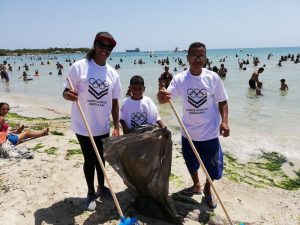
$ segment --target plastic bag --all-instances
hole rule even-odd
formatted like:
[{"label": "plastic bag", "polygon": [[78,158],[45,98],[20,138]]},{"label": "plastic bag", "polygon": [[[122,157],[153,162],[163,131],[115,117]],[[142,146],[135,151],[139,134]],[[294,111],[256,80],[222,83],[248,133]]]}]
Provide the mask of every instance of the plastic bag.
[{"label": "plastic bag", "polygon": [[135,193],[136,196],[134,205],[136,206],[137,210],[146,215],[155,217],[161,219],[174,221],[178,221],[180,217],[177,212],[173,200],[168,196],[169,184],[169,177],[171,172],[172,150],[171,132],[165,128],[160,129],[154,126],[148,125],[133,129],[130,133],[117,137],[110,137],[103,140],[104,146],[104,158],[115,170],[123,179],[124,182],[131,192]]}]

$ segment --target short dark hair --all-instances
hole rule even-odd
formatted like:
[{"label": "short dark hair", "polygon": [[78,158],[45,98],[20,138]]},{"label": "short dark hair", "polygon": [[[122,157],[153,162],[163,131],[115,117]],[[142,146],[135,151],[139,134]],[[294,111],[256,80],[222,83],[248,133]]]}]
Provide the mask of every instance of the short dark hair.
[{"label": "short dark hair", "polygon": [[9,104],[5,102],[1,102],[0,104],[0,108],[5,105],[9,106]]},{"label": "short dark hair", "polygon": [[193,43],[189,46],[188,53],[189,54],[191,50],[191,49],[196,48],[204,47],[202,48],[206,49],[206,48],[205,44],[204,44],[200,42],[195,42]]},{"label": "short dark hair", "polygon": [[284,79],[279,80],[282,82],[283,82],[287,81]]},{"label": "short dark hair", "polygon": [[140,85],[144,86],[144,80],[141,76],[137,75],[133,76],[130,80],[130,85]]},{"label": "short dark hair", "polygon": [[264,69],[265,68],[261,67],[258,69],[258,73],[259,71],[260,73],[264,71]]}]

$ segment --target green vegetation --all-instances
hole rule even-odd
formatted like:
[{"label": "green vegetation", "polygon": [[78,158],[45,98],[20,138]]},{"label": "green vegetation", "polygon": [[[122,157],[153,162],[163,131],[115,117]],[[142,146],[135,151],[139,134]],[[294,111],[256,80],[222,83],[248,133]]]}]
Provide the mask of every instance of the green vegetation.
[{"label": "green vegetation", "polygon": [[82,152],[80,148],[78,149],[68,149],[67,151],[67,155],[66,153],[65,159],[68,160],[74,155],[82,155]]},{"label": "green vegetation", "polygon": [[15,55],[19,56],[24,55],[31,54],[29,55],[50,54],[66,54],[79,53],[79,52],[83,53],[87,53],[89,50],[89,48],[60,48],[54,47],[56,48],[38,49],[18,49],[12,50],[4,49],[0,49],[0,56],[4,56]]},{"label": "green vegetation", "polygon": [[68,141],[70,142],[68,143],[79,144],[78,140],[76,139],[72,139]]},{"label": "green vegetation", "polygon": [[50,131],[51,134],[60,136],[64,136],[64,133],[60,132],[55,130],[56,131]]},{"label": "green vegetation", "polygon": [[65,117],[54,118],[53,120],[70,120],[70,117],[65,116]]},{"label": "green vegetation", "polygon": [[49,120],[43,117],[34,117],[36,118],[30,117],[22,116],[16,113],[9,113],[7,116],[8,119],[16,119],[29,121],[38,120]]},{"label": "green vegetation", "polygon": [[38,151],[37,150],[42,148],[45,146],[41,143],[37,143],[39,144],[36,144],[32,150],[34,151]]},{"label": "green vegetation", "polygon": [[0,176],[0,194],[1,192],[5,193],[9,191],[9,187],[8,186],[4,184],[3,180],[2,180]]},{"label": "green vegetation", "polygon": [[179,178],[179,177],[171,172],[170,176],[169,177],[170,182],[171,181]]},{"label": "green vegetation", "polygon": [[180,186],[184,183],[183,182],[180,177],[171,172],[170,176],[169,177],[169,181],[172,181],[170,182],[175,183],[176,186]]},{"label": "green vegetation", "polygon": [[58,149],[57,147],[51,147],[47,149],[45,151],[43,151],[49,155],[57,155],[57,153],[56,153]]},{"label": "green vegetation", "polygon": [[37,123],[33,125],[30,126],[31,129],[36,130],[42,130],[46,127],[49,127],[49,125],[50,124],[46,123],[40,122],[42,123]]},{"label": "green vegetation", "polygon": [[230,179],[238,183],[243,182],[251,185],[258,188],[262,188],[270,186],[288,190],[296,190],[300,188],[300,170],[296,172],[296,178],[292,179],[287,176],[283,171],[281,167],[285,163],[287,163],[287,159],[282,155],[276,152],[267,153],[263,151],[257,162],[239,163],[235,157],[229,153],[225,153],[225,160],[224,164],[225,168],[224,175]]}]

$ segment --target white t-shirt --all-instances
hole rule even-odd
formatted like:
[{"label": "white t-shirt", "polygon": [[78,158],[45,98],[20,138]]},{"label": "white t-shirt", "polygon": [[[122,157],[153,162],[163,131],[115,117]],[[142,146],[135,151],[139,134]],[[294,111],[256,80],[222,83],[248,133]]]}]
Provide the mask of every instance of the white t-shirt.
[{"label": "white t-shirt", "polygon": [[[218,75],[216,73],[203,68],[202,73],[198,76],[194,76],[190,74],[189,70],[181,72],[175,76],[168,87],[167,91],[171,93],[171,97],[174,98],[181,96],[183,100],[183,116],[182,120],[192,140],[197,141],[203,141],[215,138],[219,136],[220,114],[218,106],[218,102],[226,101],[228,98],[222,82]],[[184,137],[187,137],[183,129],[181,132]]]},{"label": "white t-shirt", "polygon": [[[85,58],[74,63],[71,67],[68,75],[70,78],[74,88],[78,93],[78,99],[81,105],[89,127],[93,136],[103,135],[109,133],[110,129],[110,115],[112,108],[112,99],[118,99],[121,95],[121,85],[118,73],[110,66],[106,62],[106,66],[101,66],[95,63],[93,59],[89,61]],[[84,136],[88,136],[88,132],[85,126],[76,102],[72,102],[71,123],[71,128],[76,133]],[[65,87],[71,89],[67,80],[65,83]]]},{"label": "white t-shirt", "polygon": [[123,101],[120,112],[120,120],[124,120],[125,123],[129,129],[141,125],[156,125],[156,122],[161,119],[160,118],[158,111],[153,101],[149,97],[145,96],[140,100],[134,100],[130,97],[128,97]]}]

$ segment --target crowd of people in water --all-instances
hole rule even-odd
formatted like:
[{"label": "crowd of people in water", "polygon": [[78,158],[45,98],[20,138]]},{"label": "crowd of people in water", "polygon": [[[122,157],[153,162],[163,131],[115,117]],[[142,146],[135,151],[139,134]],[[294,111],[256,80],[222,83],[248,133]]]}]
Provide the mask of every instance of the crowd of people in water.
[{"label": "crowd of people in water", "polygon": [[[169,84],[173,77],[172,73],[170,71],[170,61],[169,57],[154,60],[154,64],[162,65],[165,71],[158,77],[158,81],[159,87],[163,85],[167,88]],[[220,66],[213,65],[213,62],[208,58],[206,59],[206,63],[205,67],[209,70],[216,72],[222,79],[227,78],[228,70],[225,66],[227,56],[219,60]],[[265,69],[266,65],[263,65],[253,72],[249,80],[249,87],[255,90],[257,95],[262,95],[262,89],[263,83],[259,81],[259,76]],[[34,69],[34,72],[31,76],[29,73],[31,67],[36,66],[36,63],[29,63],[31,64],[24,63],[24,66],[18,66],[17,71],[21,71],[21,75],[19,77],[20,80],[26,81],[31,81],[35,78],[40,77],[39,69]],[[44,58],[45,62],[41,56],[35,57],[33,56],[28,59],[39,61],[40,66],[48,65],[52,64],[53,61],[57,61],[56,66],[57,71],[55,72],[58,75],[63,75],[64,65],[58,61],[56,56],[48,58]],[[260,60],[258,57],[247,54],[247,59],[240,59],[237,53],[236,55],[239,70],[247,70],[246,66],[250,64],[249,60],[252,56],[252,63],[254,67],[260,66]],[[1,80],[4,82],[9,83],[9,72],[12,72],[14,69],[11,63],[9,63],[5,59],[0,65]],[[277,66],[282,67],[284,62],[291,61],[296,64],[300,64],[300,53],[296,54],[292,54],[284,55],[280,56]],[[186,64],[182,58],[178,57],[173,57],[173,62],[174,60],[176,66],[173,69],[173,73],[181,70],[187,70]],[[280,90],[285,91],[289,89],[284,78],[280,79]],[[134,59],[133,64],[142,65],[147,63],[141,58],[137,59]],[[66,58],[65,61],[70,67],[75,61],[75,59]],[[124,59],[120,58],[120,63],[115,64],[114,67],[117,70],[121,69],[121,65]],[[267,59],[270,60],[273,55],[272,53],[268,53]],[[50,72],[48,75],[51,75],[55,73]],[[150,57],[154,57],[151,54]],[[109,60],[113,60],[110,57]]]},{"label": "crowd of people in water", "polygon": [[[29,63],[31,64],[24,63],[24,65],[22,66],[18,66],[17,71],[22,71],[20,76],[19,77],[20,80],[22,78],[23,81],[29,81],[33,80],[33,77],[38,77],[40,76],[39,69],[34,69],[34,73],[32,76],[28,73],[30,69],[30,67],[33,67],[37,65],[34,63]],[[0,64],[0,68],[1,80],[7,82],[5,83],[9,83],[10,79],[9,78],[9,72],[13,72],[13,68],[11,64],[6,61],[8,60],[4,60],[3,63]],[[36,60],[41,61],[39,66],[49,65],[51,64],[53,60],[57,60],[57,57],[50,57],[45,64],[41,57],[31,57],[28,59],[32,60]],[[62,71],[64,67],[61,63],[57,61],[56,63],[57,75],[63,75]],[[66,59],[65,62],[69,63],[70,67],[74,61],[75,63],[75,59],[74,58],[71,62],[71,59]],[[49,76],[50,75],[54,74],[51,72],[49,72]],[[14,64],[16,64],[15,61]]]}]

